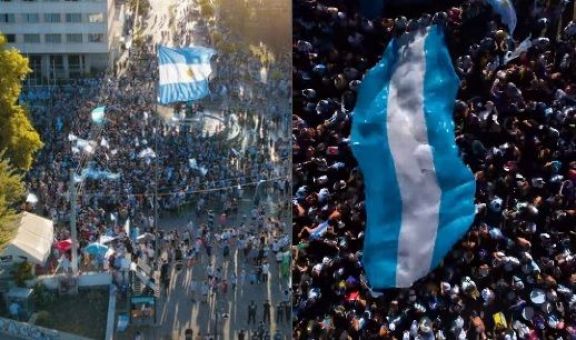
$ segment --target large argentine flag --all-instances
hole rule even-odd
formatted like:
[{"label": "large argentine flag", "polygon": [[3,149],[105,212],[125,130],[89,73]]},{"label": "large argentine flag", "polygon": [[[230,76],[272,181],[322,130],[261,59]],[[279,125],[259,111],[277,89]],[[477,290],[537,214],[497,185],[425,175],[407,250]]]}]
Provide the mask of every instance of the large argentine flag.
[{"label": "large argentine flag", "polygon": [[175,102],[183,102],[201,99],[209,94],[208,79],[211,72],[210,60],[215,53],[213,49],[201,47],[185,48],[174,49],[163,46],[158,46],[159,73],[159,87],[158,102],[161,104],[167,104]]},{"label": "large argentine flag", "polygon": [[431,26],[419,32],[414,32],[391,41],[381,61],[367,73],[362,83],[354,112],[351,136],[353,151],[364,177],[367,215],[363,261],[370,285],[376,289],[392,287],[407,287],[434,269],[452,247],[471,225],[474,215],[475,182],[472,174],[459,157],[454,135],[453,106],[459,83],[446,48],[442,28]]}]

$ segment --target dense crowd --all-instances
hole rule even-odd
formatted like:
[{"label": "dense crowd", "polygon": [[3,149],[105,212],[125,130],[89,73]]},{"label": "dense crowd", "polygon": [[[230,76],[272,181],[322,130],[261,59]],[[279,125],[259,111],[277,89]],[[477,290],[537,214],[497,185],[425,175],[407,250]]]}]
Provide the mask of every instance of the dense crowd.
[{"label": "dense crowd", "polygon": [[[241,198],[255,192],[257,199],[273,189],[286,192],[286,171],[288,164],[287,136],[275,132],[288,130],[287,105],[273,105],[268,102],[287,103],[289,94],[285,81],[279,79],[263,84],[251,69],[262,66],[257,58],[241,50],[218,55],[213,64],[216,76],[211,87],[211,96],[202,102],[188,105],[180,104],[159,111],[175,113],[160,117],[157,113],[158,107],[156,103],[157,63],[154,44],[145,40],[129,49],[130,55],[120,67],[95,79],[78,80],[66,85],[29,88],[20,99],[29,105],[35,126],[41,133],[45,145],[27,176],[27,189],[39,199],[33,210],[53,220],[56,227],[54,256],[69,269],[70,247],[58,247],[59,242],[70,238],[70,169],[75,172],[78,191],[77,224],[82,270],[121,269],[121,260],[128,252],[137,258],[141,254],[140,247],[154,259],[158,258],[158,245],[165,236],[154,224],[154,202],[157,189],[160,215],[169,210],[191,209],[204,219],[215,202],[226,202],[216,205],[216,214],[236,212]],[[163,43],[176,46],[198,42],[199,27],[208,25],[197,11],[180,8],[177,20],[197,20],[200,24],[194,29],[182,28],[181,34],[167,35]],[[99,123],[90,113],[98,106],[106,106],[104,121]],[[290,65],[285,57],[269,69],[286,69]],[[236,96],[239,85],[252,89],[248,95]],[[241,58],[249,65],[241,69],[229,64]],[[107,249],[98,247],[91,253],[87,246],[97,242],[104,243]],[[99,177],[77,177],[86,169]],[[279,99],[263,101],[265,96]],[[240,85],[235,79],[244,79]]]},{"label": "dense crowd", "polygon": [[[512,37],[500,19],[484,1],[459,1],[453,8],[436,1],[426,14],[415,5],[392,8],[396,13],[370,20],[359,16],[357,2],[338,0],[297,0],[294,5],[293,221],[293,243],[294,337],[300,339],[576,339],[576,234],[573,229],[576,219],[575,201],[576,165],[576,25],[571,19],[573,3],[563,1],[514,1],[519,25]],[[444,26],[451,55],[461,83],[454,111],[455,139],[464,161],[473,171],[477,182],[475,219],[468,233],[454,248],[438,268],[408,289],[393,289],[377,292],[371,289],[362,268],[362,249],[366,214],[362,177],[348,144],[356,92],[365,72],[376,63],[391,37],[433,23]],[[527,38],[533,45],[513,60],[506,58]]]}]

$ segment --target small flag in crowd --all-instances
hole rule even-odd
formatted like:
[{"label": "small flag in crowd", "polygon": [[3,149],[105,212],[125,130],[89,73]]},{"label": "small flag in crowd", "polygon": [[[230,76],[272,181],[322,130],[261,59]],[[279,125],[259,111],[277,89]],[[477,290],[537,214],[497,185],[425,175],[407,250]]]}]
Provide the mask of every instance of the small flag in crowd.
[{"label": "small flag in crowd", "polygon": [[82,175],[81,178],[85,178],[97,180],[116,180],[120,178],[120,174],[116,173],[113,173],[109,171],[95,169],[91,168],[87,168],[82,171]]},{"label": "small flag in crowd", "polygon": [[102,138],[100,144],[100,146],[104,147],[108,149],[109,149],[109,142],[104,138]]},{"label": "small flag in crowd", "polygon": [[93,153],[97,144],[95,141],[87,140],[79,138],[75,135],[70,133],[68,136],[68,140],[73,143],[72,144],[72,152],[75,153],[83,152],[88,153]]},{"label": "small flag in crowd", "polygon": [[509,32],[513,36],[517,22],[516,12],[510,0],[486,0],[489,5],[493,8],[496,13],[500,15],[502,22],[508,26]]},{"label": "small flag in crowd", "polygon": [[35,204],[39,201],[38,197],[34,194],[32,193],[28,193],[26,200],[26,202],[31,204]]},{"label": "small flag in crowd", "polygon": [[148,159],[150,158],[154,158],[156,157],[156,153],[150,148],[149,147],[141,151],[138,155],[139,158],[144,158]]},{"label": "small flag in crowd", "polygon": [[176,49],[163,46],[158,46],[159,73],[159,85],[158,102],[161,104],[167,104],[177,102],[186,102],[201,99],[209,94],[208,79],[212,71],[210,63],[211,58],[216,54],[215,50],[208,48],[201,47],[181,48]]},{"label": "small flag in crowd", "polygon": [[91,111],[91,121],[97,124],[101,124],[104,122],[105,114],[105,106],[100,106]]},{"label": "small flag in crowd", "polygon": [[64,126],[62,118],[59,115],[56,119],[55,126],[57,132],[61,132]]},{"label": "small flag in crowd", "polygon": [[204,176],[206,175],[208,171],[205,167],[201,166],[199,166],[196,160],[196,159],[192,158],[194,159],[189,159],[189,164],[190,168],[200,171],[200,173]]},{"label": "small flag in crowd", "polygon": [[124,224],[124,230],[128,236],[129,234],[130,236],[130,219],[128,218]]},{"label": "small flag in crowd", "polygon": [[523,53],[528,51],[532,46],[532,44],[531,35],[521,42],[517,48],[513,51],[508,51],[504,57],[504,64],[506,64],[511,61],[517,58]]},{"label": "small flag in crowd", "polygon": [[475,181],[471,172],[460,159],[455,141],[452,114],[459,83],[445,42],[443,28],[432,26],[423,30],[412,32],[390,42],[380,62],[366,74],[360,87],[354,115],[351,137],[352,149],[365,179],[367,223],[364,245],[363,261],[370,285],[375,289],[395,287],[408,287],[434,269],[469,228],[474,218]]},{"label": "small flag in crowd", "polygon": [[106,170],[94,169],[94,163],[91,162],[88,166],[81,171],[80,175],[74,173],[74,182],[79,183],[86,179],[101,180],[116,180],[120,178],[120,174],[111,172]]}]

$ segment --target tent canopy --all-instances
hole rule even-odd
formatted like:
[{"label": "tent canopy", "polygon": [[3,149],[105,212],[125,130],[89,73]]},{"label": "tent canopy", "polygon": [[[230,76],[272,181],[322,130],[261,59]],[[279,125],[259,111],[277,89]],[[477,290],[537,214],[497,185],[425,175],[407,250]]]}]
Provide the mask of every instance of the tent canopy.
[{"label": "tent canopy", "polygon": [[42,265],[45,263],[50,253],[54,233],[52,221],[31,213],[23,212],[20,216],[16,223],[18,226],[15,238],[7,244],[4,250],[2,251],[1,256],[12,256],[14,261],[18,262],[19,257],[26,257],[29,262]]}]

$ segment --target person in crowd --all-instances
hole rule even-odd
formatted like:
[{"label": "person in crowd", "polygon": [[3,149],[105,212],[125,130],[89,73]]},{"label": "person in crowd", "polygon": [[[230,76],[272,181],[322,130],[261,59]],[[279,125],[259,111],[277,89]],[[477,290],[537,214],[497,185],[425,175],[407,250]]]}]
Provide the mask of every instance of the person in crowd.
[{"label": "person in crowd", "polygon": [[256,321],[257,306],[256,305],[254,300],[252,300],[249,305],[248,308],[248,325],[253,324],[251,325],[255,325]]},{"label": "person in crowd", "polygon": [[269,300],[267,299],[266,299],[263,304],[263,316],[262,321],[266,323],[270,323],[271,317],[271,305]]}]

